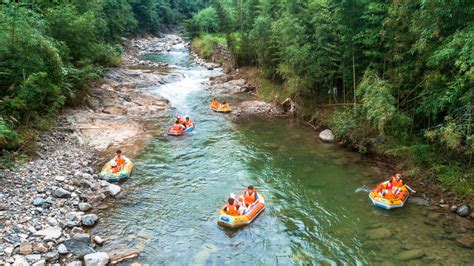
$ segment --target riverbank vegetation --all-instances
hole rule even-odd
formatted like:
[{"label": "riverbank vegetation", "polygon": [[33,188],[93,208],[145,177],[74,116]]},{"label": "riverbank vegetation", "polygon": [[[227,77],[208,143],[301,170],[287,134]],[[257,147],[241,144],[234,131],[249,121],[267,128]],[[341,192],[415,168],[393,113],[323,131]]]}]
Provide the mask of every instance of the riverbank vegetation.
[{"label": "riverbank vegetation", "polygon": [[300,114],[308,114],[318,107],[328,107],[335,110],[326,121],[343,142],[350,143],[360,151],[394,156],[404,161],[404,166],[410,167],[412,175],[422,174],[423,169],[431,169],[429,173],[447,187],[468,194],[474,194],[474,174],[473,167],[474,137],[473,132],[474,78],[474,2],[465,0],[457,1],[429,1],[317,0],[287,1],[259,0],[213,0],[210,7],[202,10],[185,23],[191,38],[200,42],[210,38],[208,34],[219,34],[225,36],[227,46],[235,56],[237,67],[257,67],[261,78],[266,78],[264,95],[273,95],[275,100],[284,100],[278,94],[289,95],[305,110],[300,110]]},{"label": "riverbank vegetation", "polygon": [[208,1],[168,0],[91,0],[53,1],[15,1],[1,0],[0,5],[0,154],[3,162],[8,161],[12,152],[27,149],[33,144],[38,132],[48,127],[50,120],[66,105],[79,104],[89,85],[100,78],[106,68],[120,64],[121,44],[122,38],[136,35],[155,34],[177,24],[183,19],[191,17],[193,13],[206,5]]}]

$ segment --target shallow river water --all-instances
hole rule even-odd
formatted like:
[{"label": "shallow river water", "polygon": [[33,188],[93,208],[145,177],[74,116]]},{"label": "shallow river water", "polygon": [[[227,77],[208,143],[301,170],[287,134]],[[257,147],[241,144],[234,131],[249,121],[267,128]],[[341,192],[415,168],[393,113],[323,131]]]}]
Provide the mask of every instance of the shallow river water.
[{"label": "shallow river water", "polygon": [[[146,56],[150,60],[164,61],[172,64],[167,84],[147,90],[168,98],[174,108],[167,119],[155,122],[163,128],[163,135],[156,137],[135,160],[134,176],[122,185],[127,192],[124,198],[116,200],[113,207],[101,213],[101,222],[93,231],[109,240],[104,249],[119,246],[141,249],[140,262],[152,265],[190,265],[318,264],[401,264],[405,263],[426,264],[470,264],[473,252],[456,245],[443,224],[427,222],[429,213],[425,208],[409,204],[402,209],[386,211],[371,206],[365,187],[384,172],[365,162],[358,154],[320,142],[314,132],[288,120],[280,120],[239,124],[234,124],[223,116],[208,109],[211,96],[206,93],[204,83],[210,76],[220,74],[219,70],[210,71],[193,64],[185,47],[177,44],[169,54]],[[240,193],[250,183],[266,198],[267,208],[251,225],[238,230],[228,230],[216,225],[217,212],[231,192]],[[166,136],[164,132],[177,114],[188,114],[196,121],[196,129],[188,135],[177,137]],[[399,254],[415,249],[423,253],[408,261],[403,261]],[[380,236],[387,228],[391,236]]]}]

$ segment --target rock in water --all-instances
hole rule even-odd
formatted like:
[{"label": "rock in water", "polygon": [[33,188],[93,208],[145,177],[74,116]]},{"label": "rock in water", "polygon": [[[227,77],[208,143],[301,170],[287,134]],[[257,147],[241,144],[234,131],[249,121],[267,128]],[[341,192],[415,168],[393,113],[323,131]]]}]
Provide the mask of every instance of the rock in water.
[{"label": "rock in water", "polygon": [[378,229],[373,229],[368,231],[367,233],[367,237],[372,240],[374,240],[386,238],[391,236],[392,234],[390,230],[386,228],[376,228]]},{"label": "rock in water", "polygon": [[110,194],[110,195],[114,197],[120,193],[121,189],[121,187],[117,185],[111,184],[109,184],[107,189]]},{"label": "rock in water", "polygon": [[106,266],[109,261],[109,257],[107,253],[103,252],[99,252],[90,254],[84,256],[84,261],[86,266]]},{"label": "rock in water", "polygon": [[335,138],[335,136],[331,130],[327,129],[320,132],[319,137],[322,141],[329,142],[334,142]]},{"label": "rock in water", "polygon": [[468,217],[471,212],[471,207],[469,205],[465,204],[464,204],[460,206],[459,206],[456,211],[457,214],[462,217]]},{"label": "rock in water", "polygon": [[90,210],[91,208],[92,210],[92,208],[91,204],[87,203],[79,203],[79,205],[78,206],[80,211],[86,212]]},{"label": "rock in water", "polygon": [[461,235],[456,238],[456,243],[465,248],[473,249],[474,247],[474,237],[466,235]]},{"label": "rock in water", "polygon": [[104,242],[104,240],[99,236],[94,236],[93,240],[97,245],[102,246]]},{"label": "rock in water", "polygon": [[417,259],[423,257],[425,254],[424,250],[420,249],[414,249],[406,251],[400,253],[397,258],[399,260],[403,261],[407,261]]},{"label": "rock in water", "polygon": [[96,252],[89,246],[89,242],[87,238],[85,242],[79,239],[69,239],[64,242],[64,246],[66,247],[69,252],[80,258],[81,258],[87,254],[89,254],[92,252]]},{"label": "rock in water", "polygon": [[97,223],[98,219],[99,219],[97,215],[93,214],[88,214],[81,217],[81,223],[85,226],[93,226]]},{"label": "rock in water", "polygon": [[62,188],[60,188],[54,191],[54,196],[58,197],[59,198],[70,198],[71,196],[71,192],[68,191]]}]

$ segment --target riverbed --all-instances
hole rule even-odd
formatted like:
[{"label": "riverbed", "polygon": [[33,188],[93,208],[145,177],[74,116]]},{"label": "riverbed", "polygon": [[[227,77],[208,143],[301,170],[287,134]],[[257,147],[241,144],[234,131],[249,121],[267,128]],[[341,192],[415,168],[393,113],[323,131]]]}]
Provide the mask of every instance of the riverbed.
[{"label": "riverbed", "polygon": [[[360,156],[335,145],[320,142],[315,132],[303,127],[296,121],[274,119],[235,124],[224,115],[212,112],[207,105],[213,96],[206,92],[206,82],[209,77],[221,74],[221,69],[208,70],[194,63],[187,48],[182,44],[176,44],[169,53],[145,55],[142,59],[168,63],[169,72],[164,85],[143,88],[148,92],[169,100],[172,108],[167,117],[156,121],[159,128],[167,128],[177,115],[190,115],[197,128],[188,135],[173,137],[162,134],[152,139],[134,160],[135,168],[131,179],[122,184],[127,194],[113,202],[113,207],[102,211],[100,224],[94,229],[94,233],[104,236],[107,242],[103,250],[125,247],[142,250],[138,262],[152,264],[197,264],[233,265],[246,264],[388,264],[413,263],[470,264],[473,258],[472,250],[461,247],[454,240],[458,234],[472,234],[472,222],[462,218],[448,216],[440,210],[409,204],[401,209],[387,211],[371,206],[366,189],[378,179],[382,180],[388,174]],[[236,230],[222,228],[216,224],[217,213],[231,192],[240,194],[247,185],[254,185],[260,193],[266,197],[267,209],[249,226]]]}]

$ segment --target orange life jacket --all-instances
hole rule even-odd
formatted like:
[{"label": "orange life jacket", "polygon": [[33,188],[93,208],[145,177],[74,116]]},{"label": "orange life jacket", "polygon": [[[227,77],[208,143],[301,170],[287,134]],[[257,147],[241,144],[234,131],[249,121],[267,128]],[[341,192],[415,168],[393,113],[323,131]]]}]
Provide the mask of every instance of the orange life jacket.
[{"label": "orange life jacket", "polygon": [[236,205],[231,205],[227,204],[226,207],[226,213],[229,215],[234,216],[238,216],[239,214],[238,210]]},{"label": "orange life jacket", "polygon": [[216,108],[220,106],[218,105],[220,105],[218,101],[214,100],[212,100],[211,103],[211,108]]},{"label": "orange life jacket", "polygon": [[186,128],[190,127],[192,125],[192,121],[191,120],[187,121],[189,120],[185,120],[184,124]]},{"label": "orange life jacket", "polygon": [[183,130],[181,126],[181,124],[174,124],[172,128],[175,130]]},{"label": "orange life jacket", "polygon": [[392,200],[396,199],[396,195],[393,193],[391,189],[389,190],[388,190],[384,197],[384,198],[388,200]]},{"label": "orange life jacket", "polygon": [[121,168],[117,165],[116,167],[112,167],[110,170],[111,173],[118,173],[120,169]]},{"label": "orange life jacket", "polygon": [[247,190],[244,194],[244,199],[246,204],[251,204],[255,202],[256,200],[256,191],[254,190]]},{"label": "orange life jacket", "polygon": [[120,166],[124,166],[125,164],[125,160],[123,156],[117,157],[116,155],[115,159],[115,163],[116,162],[118,167],[117,168]]},{"label": "orange life jacket", "polygon": [[391,183],[393,187],[402,187],[403,185],[403,181],[401,179],[398,181],[397,181],[395,176],[392,176],[391,181],[390,179],[390,183]]}]

